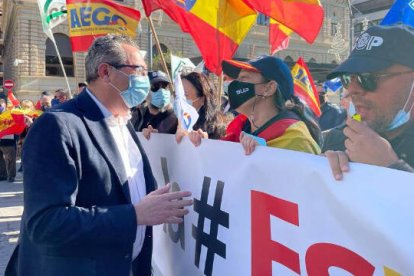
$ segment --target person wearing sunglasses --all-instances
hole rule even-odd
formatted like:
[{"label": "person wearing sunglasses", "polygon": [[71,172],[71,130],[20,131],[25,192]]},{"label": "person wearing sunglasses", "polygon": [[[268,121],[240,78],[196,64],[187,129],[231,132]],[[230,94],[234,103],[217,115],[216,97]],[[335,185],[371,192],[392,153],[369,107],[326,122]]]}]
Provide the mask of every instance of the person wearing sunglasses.
[{"label": "person wearing sunglasses", "polygon": [[170,82],[167,75],[161,71],[153,71],[148,73],[151,85],[150,92],[144,104],[135,108],[132,112],[132,116],[131,121],[136,131],[142,131],[145,138],[149,139],[152,132],[172,134],[175,134],[178,126],[178,120],[174,113],[171,102],[171,93],[169,89]]},{"label": "person wearing sunglasses", "polygon": [[412,145],[414,140],[414,122],[413,117],[414,95],[414,29],[406,25],[399,24],[391,26],[373,26],[359,36],[349,57],[331,73],[327,76],[328,80],[339,76],[343,85],[351,99],[352,105],[362,121],[355,120],[351,117],[347,119],[346,124],[343,128],[331,130],[324,135],[325,141],[323,148],[331,166],[335,179],[339,180],[343,178],[343,173],[349,171],[349,161],[363,163],[414,172],[414,149]]},{"label": "person wearing sunglasses", "polygon": [[5,275],[151,275],[152,241],[152,225],[164,223],[181,223],[184,215],[188,213],[185,207],[192,205],[192,200],[187,198],[191,193],[186,191],[170,192],[171,184],[164,185],[158,189],[147,156],[133,127],[129,121],[131,107],[141,104],[148,94],[150,86],[145,62],[135,41],[127,36],[117,35],[107,35],[95,39],[88,51],[85,68],[88,85],[80,95],[43,114],[34,122],[25,140],[23,155],[24,172],[24,209],[18,246],[6,269]]}]

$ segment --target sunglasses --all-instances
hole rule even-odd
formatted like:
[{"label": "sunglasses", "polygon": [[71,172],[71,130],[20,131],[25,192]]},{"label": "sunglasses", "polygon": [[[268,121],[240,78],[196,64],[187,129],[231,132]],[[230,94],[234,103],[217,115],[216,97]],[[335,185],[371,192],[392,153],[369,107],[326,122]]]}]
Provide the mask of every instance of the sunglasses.
[{"label": "sunglasses", "polygon": [[165,82],[156,82],[158,83],[153,83],[151,86],[151,91],[154,92],[158,91],[160,88],[164,88],[165,90],[166,86],[167,88],[169,84]]},{"label": "sunglasses", "polygon": [[384,74],[376,73],[366,73],[348,74],[344,74],[340,76],[340,78],[341,82],[344,87],[344,88],[348,89],[352,80],[355,80],[358,84],[360,86],[366,91],[374,91],[376,90],[378,86],[378,82],[380,79],[389,78],[405,74],[413,73],[414,71],[403,71],[405,72],[383,73]]}]

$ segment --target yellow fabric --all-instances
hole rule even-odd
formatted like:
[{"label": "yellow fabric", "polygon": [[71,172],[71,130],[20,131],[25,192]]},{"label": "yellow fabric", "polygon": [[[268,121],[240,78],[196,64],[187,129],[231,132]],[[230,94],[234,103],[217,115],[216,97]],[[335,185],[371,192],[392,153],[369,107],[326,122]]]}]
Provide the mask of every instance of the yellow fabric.
[{"label": "yellow fabric", "polygon": [[308,153],[319,154],[321,153],[321,149],[312,137],[304,122],[298,121],[287,128],[283,135],[276,138],[272,140],[267,141],[267,146],[305,152]]},{"label": "yellow fabric", "polygon": [[191,14],[192,13],[214,28],[218,29],[222,33],[224,34],[237,44],[241,43],[250,29],[256,21],[257,12],[241,1],[237,0],[198,0],[190,10]]}]

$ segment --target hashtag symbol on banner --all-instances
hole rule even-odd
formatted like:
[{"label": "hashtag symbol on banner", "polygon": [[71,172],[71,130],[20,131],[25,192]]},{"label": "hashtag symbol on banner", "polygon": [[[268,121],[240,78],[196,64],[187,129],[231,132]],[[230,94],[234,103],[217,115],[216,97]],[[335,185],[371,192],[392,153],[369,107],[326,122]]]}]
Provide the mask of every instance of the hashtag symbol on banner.
[{"label": "hashtag symbol on banner", "polygon": [[[201,251],[201,246],[204,245],[207,249],[207,253],[204,271],[204,274],[208,276],[212,274],[214,259],[215,254],[216,254],[226,259],[226,246],[224,243],[217,239],[219,225],[229,228],[229,214],[220,209],[221,205],[224,186],[224,182],[218,180],[215,195],[213,207],[207,203],[210,188],[211,178],[208,177],[204,177],[202,191],[200,200],[194,198],[194,211],[199,214],[197,226],[193,225],[192,228],[192,235],[196,241],[195,264],[198,268],[199,267]],[[206,218],[210,220],[210,229],[209,233],[205,233],[203,229],[205,220]]]}]

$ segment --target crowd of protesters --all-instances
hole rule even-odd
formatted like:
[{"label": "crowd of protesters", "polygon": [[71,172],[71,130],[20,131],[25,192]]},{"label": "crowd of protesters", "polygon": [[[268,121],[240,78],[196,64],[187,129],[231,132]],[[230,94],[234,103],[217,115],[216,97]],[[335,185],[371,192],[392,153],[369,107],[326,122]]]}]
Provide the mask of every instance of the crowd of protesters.
[{"label": "crowd of protesters", "polygon": [[[349,58],[328,75],[329,79],[340,77],[344,87],[340,107],[330,103],[323,88],[317,84],[322,114],[319,118],[308,113],[304,103],[295,96],[292,76],[286,63],[275,56],[264,56],[247,61],[225,60],[221,65],[228,81],[225,86],[226,96],[220,95],[217,86],[205,73],[193,72],[181,76],[185,96],[188,102],[197,112],[199,117],[192,131],[184,131],[174,113],[170,78],[162,71],[147,72],[142,57],[137,54],[137,46],[128,40],[121,40],[122,50],[132,55],[104,57],[105,62],[97,63],[95,48],[91,48],[88,57],[92,60],[87,66],[91,85],[79,84],[78,97],[66,104],[70,97],[64,89],[58,89],[52,94],[45,91],[41,94],[37,105],[28,100],[21,100],[21,108],[45,110],[50,109],[55,113],[44,119],[63,129],[62,120],[67,120],[88,143],[92,144],[83,126],[75,125],[84,123],[90,127],[94,123],[77,120],[80,112],[85,112],[86,119],[94,122],[100,118],[110,126],[104,130],[95,125],[91,128],[123,139],[128,136],[128,145],[134,144],[134,153],[141,157],[138,161],[148,166],[145,154],[132,131],[141,131],[148,140],[153,132],[175,134],[178,143],[187,135],[194,146],[199,146],[203,139],[212,139],[239,142],[246,154],[253,154],[256,146],[267,146],[287,149],[314,154],[324,154],[328,159],[335,179],[340,180],[349,169],[349,162],[357,162],[414,172],[414,149],[411,145],[414,128],[412,116],[414,81],[414,55],[410,47],[414,44],[414,29],[403,25],[370,27],[363,35],[382,38],[382,43],[371,48],[365,46],[366,39],[357,40],[356,45]],[[6,174],[0,176],[2,180],[14,181],[16,173],[16,145],[23,142],[33,123],[32,117],[26,119],[27,130],[18,138],[14,135],[1,137],[0,144]],[[92,106],[97,113],[91,114],[79,109],[73,104]],[[116,204],[124,202],[112,194],[103,197],[102,203],[109,198]],[[140,178],[153,179],[146,166]],[[128,163],[136,159],[130,156],[128,162],[119,158],[128,174]],[[108,170],[102,178],[111,183],[112,172]],[[158,221],[142,223],[147,226],[167,221],[164,217]],[[122,145],[112,139],[107,147],[114,143],[118,149],[125,150]],[[6,103],[0,99],[0,110],[6,110]],[[112,124],[119,126],[122,133],[118,135]],[[106,37],[99,42],[111,44],[107,39],[119,39]],[[112,103],[109,95],[116,93],[116,101]],[[143,229],[141,243],[147,238],[147,234]],[[140,198],[151,198],[152,193],[144,194]],[[55,136],[69,135],[62,130]],[[74,114],[73,118],[65,117],[64,113]],[[58,104],[64,111],[53,110]],[[59,153],[64,157],[65,144]],[[354,112],[359,115],[359,120],[353,117]],[[395,41],[406,41],[396,46]],[[229,101],[223,105],[222,97]],[[82,173],[91,173],[81,168]],[[123,111],[116,115],[114,110]],[[137,203],[134,211],[139,212]],[[45,131],[38,123],[38,129]],[[186,212],[179,212],[179,218]],[[104,47],[97,44],[91,47]],[[162,194],[168,191],[155,191]],[[67,194],[68,198],[77,195]],[[176,198],[189,195],[185,193]],[[73,173],[74,182],[77,176]]]}]

